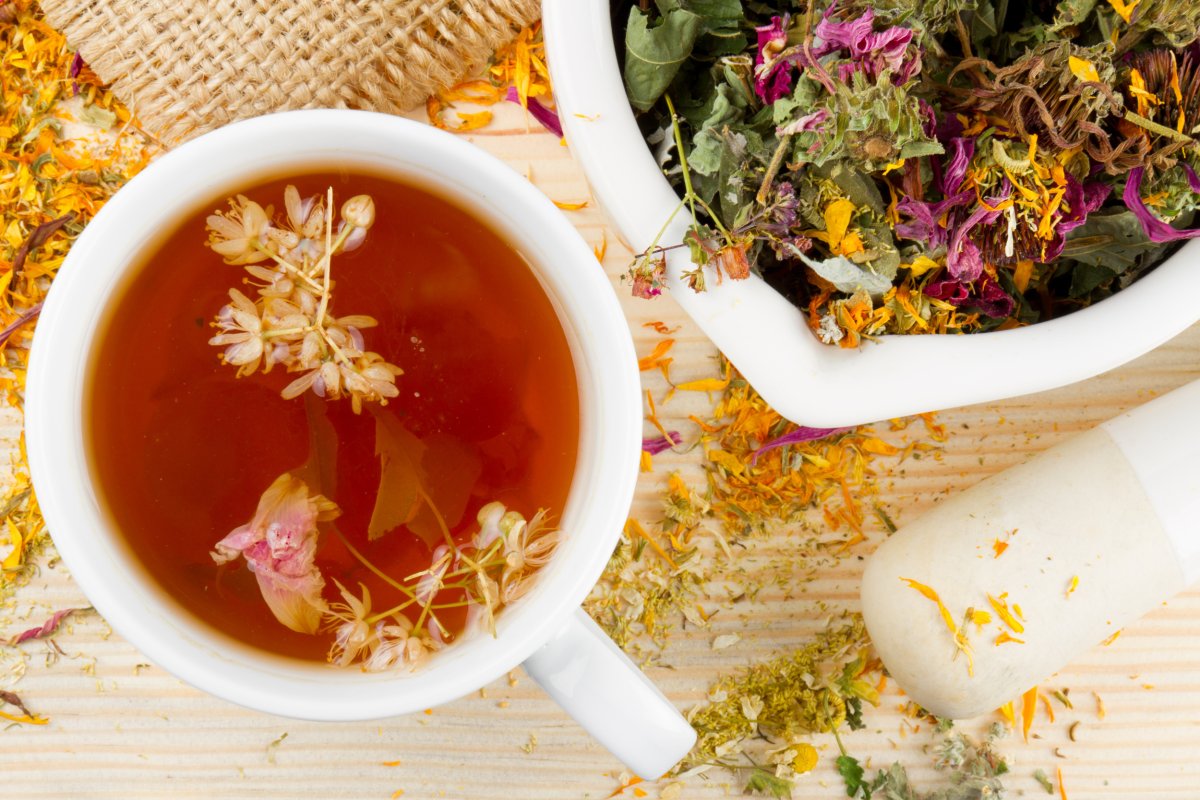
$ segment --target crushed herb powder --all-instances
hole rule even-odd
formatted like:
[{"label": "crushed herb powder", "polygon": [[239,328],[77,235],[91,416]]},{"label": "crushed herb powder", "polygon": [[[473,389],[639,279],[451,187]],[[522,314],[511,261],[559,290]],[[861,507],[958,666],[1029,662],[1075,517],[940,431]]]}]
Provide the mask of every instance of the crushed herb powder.
[{"label": "crushed herb powder", "polygon": [[740,751],[741,745],[759,732],[788,741],[833,729],[847,722],[848,703],[877,700],[872,684],[863,677],[878,668],[878,663],[866,653],[867,641],[865,626],[859,615],[848,615],[845,622],[831,624],[802,647],[719,679],[709,687],[707,703],[694,709],[688,716],[698,736],[697,745],[678,769],[685,771],[703,765],[727,764],[730,756]]}]

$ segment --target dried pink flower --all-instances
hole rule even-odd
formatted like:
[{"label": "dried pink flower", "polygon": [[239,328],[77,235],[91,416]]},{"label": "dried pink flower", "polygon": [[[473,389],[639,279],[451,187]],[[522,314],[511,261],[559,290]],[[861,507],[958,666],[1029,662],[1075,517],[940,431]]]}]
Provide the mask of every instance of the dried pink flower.
[{"label": "dried pink flower", "polygon": [[321,495],[310,495],[307,485],[288,472],[277,478],[261,496],[254,516],[250,522],[235,529],[215,545],[212,557],[217,564],[224,564],[242,556],[257,579],[261,593],[275,617],[288,628],[303,633],[316,633],[326,607],[322,595],[324,580],[314,561],[319,532],[316,523],[335,518],[340,512],[335,504]]},{"label": "dried pink flower", "polygon": [[790,91],[792,79],[792,65],[789,59],[776,59],[786,46],[789,15],[773,17],[770,24],[756,28],[757,38],[757,52],[755,58],[754,85],[756,94],[767,104],[773,103]]},{"label": "dried pink flower", "polygon": [[870,8],[858,18],[842,23],[831,21],[831,13],[837,7],[835,3],[816,27],[815,34],[820,43],[814,54],[818,57],[841,50],[849,51],[851,63],[839,66],[839,78],[846,82],[854,71],[863,71],[872,81],[886,70],[890,72],[896,85],[907,83],[921,70],[921,58],[919,48],[910,55],[909,46],[913,40],[913,30],[895,25],[878,32],[874,30],[874,13]]}]

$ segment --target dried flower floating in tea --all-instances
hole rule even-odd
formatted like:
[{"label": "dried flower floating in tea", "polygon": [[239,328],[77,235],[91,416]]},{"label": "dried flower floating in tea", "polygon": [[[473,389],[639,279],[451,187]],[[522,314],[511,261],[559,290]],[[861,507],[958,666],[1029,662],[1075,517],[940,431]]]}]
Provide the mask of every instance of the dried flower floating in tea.
[{"label": "dried flower floating in tea", "polygon": [[[224,348],[223,359],[243,376],[280,365],[287,371],[304,373],[281,391],[288,400],[309,391],[332,400],[348,395],[357,414],[365,401],[384,404],[398,393],[394,379],[404,371],[374,352],[366,351],[362,330],[377,325],[376,319],[363,315],[332,316],[332,256],[360,247],[375,219],[375,205],[369,196],[357,195],[344,202],[335,234],[332,187],[325,200],[315,197],[301,199],[294,185],[285,190],[286,224],[276,224],[270,210],[240,195],[230,201],[230,211],[208,216],[209,246],[230,264],[244,265],[259,296],[253,301],[237,289],[229,289],[230,303],[220,310],[213,325],[221,331],[209,343]],[[274,268],[257,265],[269,260]]]}]

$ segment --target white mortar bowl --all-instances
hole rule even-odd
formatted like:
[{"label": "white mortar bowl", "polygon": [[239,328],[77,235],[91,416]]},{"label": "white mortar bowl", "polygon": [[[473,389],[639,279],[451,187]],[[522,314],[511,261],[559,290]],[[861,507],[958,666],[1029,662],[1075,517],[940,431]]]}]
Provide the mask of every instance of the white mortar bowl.
[{"label": "white mortar bowl", "polygon": [[[671,295],[768,402],[785,417],[801,424],[825,427],[849,425],[1037,392],[1078,381],[1123,364],[1177,335],[1200,317],[1200,241],[1194,239],[1144,278],[1099,303],[1066,316],[1022,328],[981,334],[886,336],[853,350],[822,344],[808,328],[802,312],[757,276],[741,281],[709,282],[708,292],[696,294],[681,281],[681,272],[692,268],[686,247],[669,253],[668,278]],[[613,39],[609,0],[543,0],[544,30],[558,108],[568,143],[623,241],[636,253],[646,249],[680,200],[645,145],[624,91]],[[690,222],[681,212],[659,243],[668,246],[680,242]]]}]

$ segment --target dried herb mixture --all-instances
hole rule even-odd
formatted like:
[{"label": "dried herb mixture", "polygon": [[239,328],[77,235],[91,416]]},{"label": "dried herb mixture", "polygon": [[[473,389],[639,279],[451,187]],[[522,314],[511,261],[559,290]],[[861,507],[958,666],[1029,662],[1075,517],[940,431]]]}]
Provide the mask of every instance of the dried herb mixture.
[{"label": "dried herb mixture", "polygon": [[[813,332],[824,342],[850,348],[877,334],[992,331],[1049,319],[1092,304],[1125,287],[1166,258],[1179,241],[1199,237],[1200,167],[1200,5],[1166,0],[1010,3],[1006,0],[772,0],[655,0],[630,7],[623,38],[626,92],[669,179],[684,193],[680,206],[695,215],[685,241],[696,266],[684,276],[698,292],[711,280],[743,279],[754,269],[804,311]],[[655,245],[638,257],[629,273],[635,295],[652,298],[665,286],[665,248]]]}]

